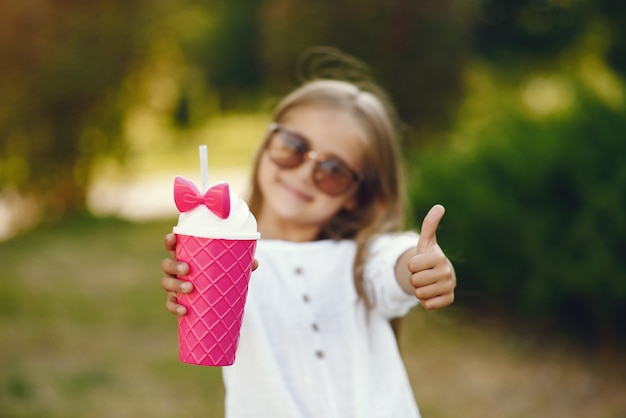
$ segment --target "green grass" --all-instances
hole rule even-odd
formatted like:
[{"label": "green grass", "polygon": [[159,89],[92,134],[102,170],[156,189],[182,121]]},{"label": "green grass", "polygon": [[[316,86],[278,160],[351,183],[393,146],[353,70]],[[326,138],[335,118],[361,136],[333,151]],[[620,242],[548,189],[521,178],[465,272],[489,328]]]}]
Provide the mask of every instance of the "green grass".
[{"label": "green grass", "polygon": [[223,392],[219,370],[182,365],[177,358],[176,320],[163,309],[164,295],[159,286],[161,259],[166,255],[161,244],[163,235],[171,229],[171,223],[134,224],[116,220],[74,219],[60,225],[39,230],[0,244],[0,263],[3,267],[0,285],[0,399],[2,417],[122,417],[221,416]]},{"label": "green grass", "polygon": [[[164,310],[164,294],[160,287],[160,260],[166,255],[162,245],[163,235],[169,231],[174,220],[146,223],[133,223],[112,219],[73,218],[55,226],[43,227],[0,244],[0,412],[1,417],[139,417],[219,417],[223,415],[223,390],[219,369],[184,365],[177,359],[176,320]],[[422,413],[427,418],[448,417],[622,417],[626,407],[626,373],[623,366],[626,356],[607,349],[586,351],[555,339],[533,337],[514,332],[504,323],[485,316],[467,315],[453,308],[438,312],[427,312],[418,307],[404,321],[401,337],[401,347]]]}]

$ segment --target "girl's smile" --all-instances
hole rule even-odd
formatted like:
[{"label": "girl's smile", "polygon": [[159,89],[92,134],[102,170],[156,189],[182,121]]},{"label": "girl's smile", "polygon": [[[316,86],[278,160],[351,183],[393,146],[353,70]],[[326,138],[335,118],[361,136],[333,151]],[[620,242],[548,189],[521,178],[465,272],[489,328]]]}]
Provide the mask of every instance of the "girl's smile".
[{"label": "girl's smile", "polygon": [[284,174],[283,176],[279,177],[278,181],[284,188],[288,192],[298,199],[302,200],[306,202],[309,202],[313,200],[313,194],[309,193],[299,190],[296,186],[291,186],[287,180],[282,179],[282,177],[287,177],[289,174]]}]

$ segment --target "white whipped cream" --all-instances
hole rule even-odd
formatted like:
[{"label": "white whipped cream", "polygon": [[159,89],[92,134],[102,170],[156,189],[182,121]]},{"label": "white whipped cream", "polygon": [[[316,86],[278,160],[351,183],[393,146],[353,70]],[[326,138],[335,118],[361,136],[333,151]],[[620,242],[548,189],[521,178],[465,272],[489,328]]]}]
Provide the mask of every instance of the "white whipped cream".
[{"label": "white whipped cream", "polygon": [[255,218],[250,211],[246,202],[230,189],[230,214],[226,219],[222,219],[209,210],[205,205],[199,205],[190,211],[180,213],[177,225],[173,228],[173,232],[177,234],[208,238],[248,240],[255,240],[260,238],[260,234],[257,230],[257,223]]}]

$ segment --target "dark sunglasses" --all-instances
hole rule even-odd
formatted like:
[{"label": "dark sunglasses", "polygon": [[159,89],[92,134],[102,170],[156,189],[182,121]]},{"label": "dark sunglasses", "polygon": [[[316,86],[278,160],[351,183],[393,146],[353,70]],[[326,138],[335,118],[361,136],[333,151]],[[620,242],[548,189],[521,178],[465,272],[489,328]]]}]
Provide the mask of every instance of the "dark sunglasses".
[{"label": "dark sunglasses", "polygon": [[308,159],[315,161],[315,166],[313,172],[313,182],[323,192],[329,195],[337,195],[346,191],[356,182],[360,182],[360,176],[344,162],[340,159],[329,155],[321,155],[310,149],[309,141],[300,135],[285,129],[277,123],[271,123],[269,129],[269,137],[266,143],[266,150],[272,162],[281,168],[286,169],[296,168],[302,164]]}]

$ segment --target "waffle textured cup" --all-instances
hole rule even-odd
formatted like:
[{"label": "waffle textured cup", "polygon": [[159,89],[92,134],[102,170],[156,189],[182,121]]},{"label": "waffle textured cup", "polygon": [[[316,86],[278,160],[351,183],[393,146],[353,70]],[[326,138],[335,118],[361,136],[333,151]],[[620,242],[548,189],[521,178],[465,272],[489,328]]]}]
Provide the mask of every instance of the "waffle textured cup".
[{"label": "waffle textured cup", "polygon": [[177,234],[176,259],[189,264],[189,274],[178,278],[193,282],[194,290],[189,294],[178,294],[178,303],[187,307],[187,314],[179,318],[178,336],[180,360],[184,363],[207,366],[228,366],[234,363],[238,344],[241,325],[256,244],[256,240],[240,240],[204,238]]}]

